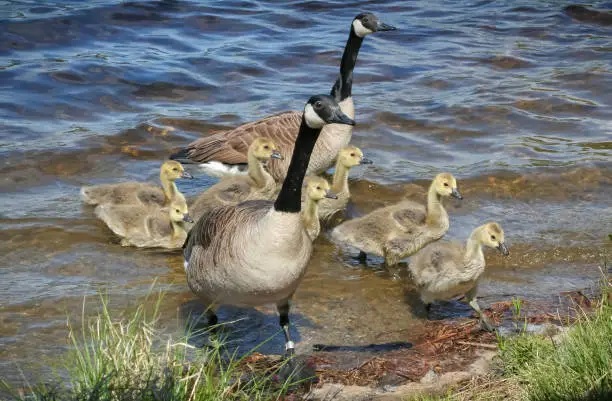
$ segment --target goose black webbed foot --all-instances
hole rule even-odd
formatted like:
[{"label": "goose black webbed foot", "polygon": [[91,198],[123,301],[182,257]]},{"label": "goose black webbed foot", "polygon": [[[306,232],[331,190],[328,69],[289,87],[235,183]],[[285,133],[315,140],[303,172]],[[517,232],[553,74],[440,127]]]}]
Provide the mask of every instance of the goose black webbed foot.
[{"label": "goose black webbed foot", "polygon": [[305,385],[318,382],[318,379],[314,368],[314,364],[310,362],[306,356],[302,355],[295,355],[292,351],[292,356],[288,357],[286,352],[285,356],[286,360],[278,372],[276,378],[281,383],[285,383],[292,387]]},{"label": "goose black webbed foot", "polygon": [[485,331],[490,332],[491,332],[495,331],[495,327],[488,318],[487,318],[483,315],[479,320],[480,328]]}]

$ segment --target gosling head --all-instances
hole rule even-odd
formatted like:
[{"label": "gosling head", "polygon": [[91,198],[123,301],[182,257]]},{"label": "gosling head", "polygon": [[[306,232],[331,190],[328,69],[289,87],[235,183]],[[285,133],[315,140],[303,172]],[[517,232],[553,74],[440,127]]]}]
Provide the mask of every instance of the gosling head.
[{"label": "gosling head", "polygon": [[270,159],[278,159],[282,160],[283,158],[276,145],[273,141],[265,138],[258,138],[250,145],[249,150],[258,160],[262,161],[266,161]]},{"label": "gosling head", "polygon": [[308,198],[316,202],[317,202],[324,198],[337,199],[337,196],[330,191],[330,186],[327,180],[323,178],[319,177],[312,177],[308,179],[306,189],[306,194]]},{"label": "gosling head", "polygon": [[183,166],[179,162],[172,160],[168,160],[162,164],[161,169],[161,175],[167,178],[168,180],[173,181],[180,178],[185,178],[192,179],[193,177],[192,175],[185,171]]},{"label": "gosling head", "polygon": [[445,196],[446,197],[451,196],[458,199],[464,199],[458,190],[456,180],[452,174],[448,173],[441,173],[436,176],[433,183],[437,193],[441,196]]},{"label": "gosling head", "polygon": [[342,112],[336,100],[332,96],[326,95],[315,95],[310,98],[306,104],[304,110],[304,121],[311,129],[322,129],[324,125],[332,123],[350,125],[355,125],[355,121]]},{"label": "gosling head", "polygon": [[362,164],[372,164],[372,161],[368,159],[363,157],[363,153],[358,147],[354,146],[347,146],[339,151],[338,159],[343,166],[349,168]]},{"label": "gosling head", "polygon": [[183,202],[173,202],[170,206],[169,214],[171,221],[179,223],[187,222],[192,223],[194,222],[193,218],[188,214],[188,210],[187,205]]},{"label": "gosling head", "polygon": [[354,18],[352,25],[352,30],[358,37],[363,38],[371,33],[396,30],[396,28],[390,25],[384,23],[377,18],[374,14],[368,13],[361,13]]},{"label": "gosling head", "polygon": [[490,222],[482,226],[481,234],[480,239],[482,244],[488,247],[497,249],[505,256],[509,256],[509,251],[504,242],[504,232],[500,225],[494,222]]}]

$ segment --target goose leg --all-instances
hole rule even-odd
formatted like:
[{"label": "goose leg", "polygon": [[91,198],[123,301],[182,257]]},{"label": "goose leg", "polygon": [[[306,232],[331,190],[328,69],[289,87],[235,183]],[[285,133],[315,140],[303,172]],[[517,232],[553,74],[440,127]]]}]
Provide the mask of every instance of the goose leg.
[{"label": "goose leg", "polygon": [[363,251],[360,250],[359,254],[357,258],[361,263],[365,264],[367,261],[367,253]]},{"label": "goose leg", "polygon": [[477,296],[476,298],[477,290],[477,286],[474,286],[469,292],[465,294],[466,300],[470,306],[477,314],[479,318],[481,328],[486,331],[494,331],[494,327],[485,314],[481,310],[477,301]]},{"label": "goose leg", "polygon": [[279,313],[279,323],[283,330],[285,337],[285,357],[292,357],[295,353],[295,346],[291,338],[289,330],[289,311],[290,307],[289,304],[289,300],[285,300],[278,304],[277,305],[277,309]]}]

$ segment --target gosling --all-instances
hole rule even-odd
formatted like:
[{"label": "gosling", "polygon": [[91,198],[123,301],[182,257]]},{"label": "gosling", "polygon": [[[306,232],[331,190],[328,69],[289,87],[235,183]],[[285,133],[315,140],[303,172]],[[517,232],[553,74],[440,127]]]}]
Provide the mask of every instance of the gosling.
[{"label": "gosling", "polygon": [[114,184],[105,184],[82,187],[80,192],[83,202],[92,205],[106,204],[119,205],[147,205],[168,206],[172,201],[185,202],[185,199],[176,186],[175,181],[180,178],[193,178],[183,167],[179,162],[169,160],[163,163],[160,169],[160,174],[161,188],[152,184],[137,182],[126,182]]},{"label": "gosling", "polygon": [[258,137],[248,148],[248,176],[228,176],[209,188],[198,196],[190,207],[190,211],[196,220],[207,211],[215,207],[235,205],[246,200],[269,200],[275,196],[277,187],[276,183],[264,166],[270,159],[283,159],[275,143],[268,139]]},{"label": "gosling", "polygon": [[493,326],[486,316],[481,311],[476,298],[477,292],[478,280],[485,268],[485,259],[482,250],[482,246],[498,249],[504,256],[508,256],[509,252],[504,242],[504,232],[498,223],[490,222],[475,229],[470,236],[465,247],[458,242],[440,241],[429,244],[414,255],[411,259],[409,269],[415,282],[419,289],[420,296],[428,312],[433,300],[447,300],[459,295],[465,295],[466,302],[475,310],[479,317],[481,327],[485,330],[492,331]]},{"label": "gosling", "polygon": [[331,190],[338,198],[333,199],[327,198],[320,201],[318,205],[319,211],[319,217],[322,221],[326,222],[330,221],[333,216],[344,210],[350,199],[350,194],[348,182],[348,178],[351,168],[364,164],[372,164],[371,160],[364,158],[363,153],[357,146],[347,146],[339,151],[332,181]]},{"label": "gosling", "polygon": [[133,246],[141,248],[159,248],[176,249],[181,248],[187,237],[187,229],[184,224],[194,222],[188,213],[186,202],[181,201],[174,201],[167,207],[136,205],[117,205],[103,204],[96,207],[95,213],[116,235],[122,238],[121,246]]},{"label": "gosling", "polygon": [[321,225],[319,219],[319,203],[327,199],[334,200],[338,197],[330,190],[330,186],[327,180],[321,177],[313,177],[308,178],[305,191],[306,193],[306,198],[302,207],[302,220],[307,233],[312,242],[320,235]]},{"label": "gosling", "polygon": [[387,266],[393,266],[401,260],[413,254],[429,243],[438,240],[449,230],[449,217],[441,202],[442,197],[452,197],[463,199],[457,188],[456,180],[450,173],[442,173],[436,176],[429,187],[426,206],[407,200],[379,209],[359,218],[347,221],[336,227],[332,232],[332,237],[335,241],[348,244],[360,250],[360,259],[365,260],[368,253],[383,257]]}]

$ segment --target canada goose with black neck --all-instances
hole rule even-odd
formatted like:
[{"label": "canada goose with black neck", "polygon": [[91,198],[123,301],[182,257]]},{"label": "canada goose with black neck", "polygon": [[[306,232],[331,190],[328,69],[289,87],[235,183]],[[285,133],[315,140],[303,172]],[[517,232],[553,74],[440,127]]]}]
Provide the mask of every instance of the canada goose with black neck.
[{"label": "canada goose with black neck", "polygon": [[191,231],[184,247],[185,266],[188,284],[192,290],[208,307],[207,311],[209,324],[217,324],[216,306],[221,304],[244,305],[254,306],[271,303],[276,304],[280,315],[280,324],[285,332],[287,353],[291,355],[295,351],[289,335],[289,301],[303,277],[312,252],[312,243],[302,220],[301,209],[301,197],[302,185],[311,155],[323,127],[330,123],[354,125],[354,121],[344,114],[333,97],[325,95],[312,96],[306,104],[289,169],[281,190],[275,201],[246,201],[234,206],[226,206],[212,209],[201,216]]},{"label": "canada goose with black neck", "polygon": [[[289,111],[242,125],[234,129],[196,140],[170,157],[181,162],[198,164],[207,174],[215,176],[246,172],[247,154],[249,144],[258,137],[264,137],[273,140],[279,147],[279,151],[286,156],[285,160],[272,160],[268,167],[270,173],[278,183],[285,178],[302,119],[302,113],[297,111]],[[370,33],[395,30],[395,28],[382,22],[374,14],[364,13],[355,17],[351,24],[349,36],[342,57],[339,74],[331,90],[331,95],[339,105],[344,114],[354,119],[354,107],[352,95],[353,72],[359,51],[364,38]],[[317,175],[332,167],[339,151],[349,143],[352,135],[352,126],[340,124],[331,124],[324,127],[317,142],[307,170],[308,175]]]}]

